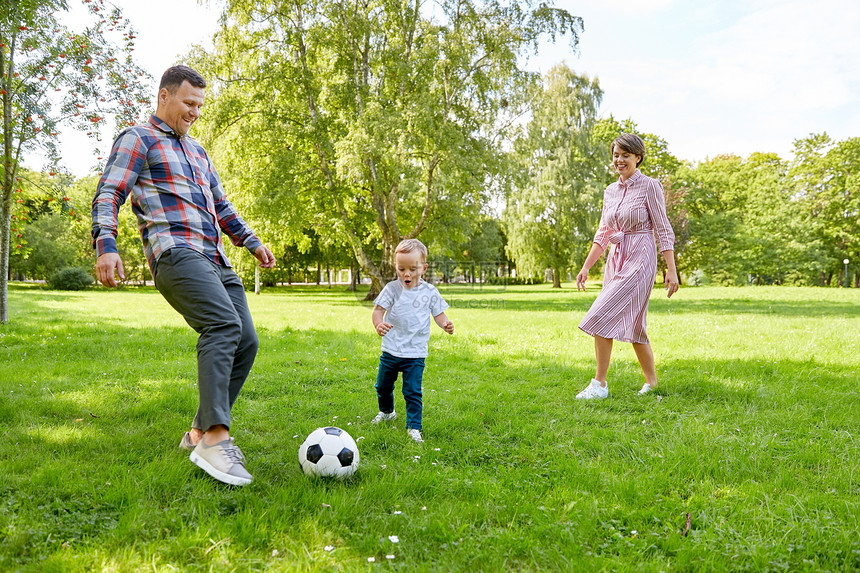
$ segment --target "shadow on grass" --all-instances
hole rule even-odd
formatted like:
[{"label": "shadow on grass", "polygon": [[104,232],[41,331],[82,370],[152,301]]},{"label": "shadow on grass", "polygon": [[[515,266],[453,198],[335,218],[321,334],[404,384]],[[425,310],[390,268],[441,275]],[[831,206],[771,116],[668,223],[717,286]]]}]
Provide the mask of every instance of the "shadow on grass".
[{"label": "shadow on grass", "polygon": [[[791,317],[860,317],[860,305],[846,302],[822,301],[777,301],[757,300],[741,301],[734,299],[687,300],[679,296],[667,301],[662,291],[654,290],[649,306],[649,313],[659,313],[734,314],[771,315]],[[467,297],[459,295],[447,296],[443,293],[452,308],[487,309],[506,311],[526,311],[539,312],[543,311],[564,312],[587,312],[597,295],[594,291],[578,295],[570,293],[565,297],[539,296],[531,299],[518,297],[496,296],[489,294],[477,294]]]}]

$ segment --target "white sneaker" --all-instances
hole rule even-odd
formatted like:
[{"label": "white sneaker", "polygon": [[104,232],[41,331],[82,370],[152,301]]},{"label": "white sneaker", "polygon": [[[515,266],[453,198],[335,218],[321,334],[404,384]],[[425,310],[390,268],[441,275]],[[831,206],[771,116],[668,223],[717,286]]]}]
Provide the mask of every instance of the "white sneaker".
[{"label": "white sneaker", "polygon": [[370,423],[377,424],[383,421],[391,421],[396,419],[397,415],[395,411],[389,413],[385,413],[380,411]]},{"label": "white sneaker", "polygon": [[412,428],[407,430],[407,435],[418,444],[424,443],[420,430]]},{"label": "white sneaker", "polygon": [[592,379],[589,385],[582,391],[576,395],[576,399],[602,399],[608,397],[608,384],[605,386],[601,386],[601,383],[597,379]]},{"label": "white sneaker", "polygon": [[239,448],[234,445],[232,437],[212,446],[206,446],[204,439],[200,440],[190,455],[190,460],[212,477],[224,483],[239,486],[250,484],[254,478],[247,471],[244,464],[244,456]]},{"label": "white sneaker", "polygon": [[638,395],[643,395],[649,392],[653,389],[649,383],[645,383],[642,388],[638,391]]}]

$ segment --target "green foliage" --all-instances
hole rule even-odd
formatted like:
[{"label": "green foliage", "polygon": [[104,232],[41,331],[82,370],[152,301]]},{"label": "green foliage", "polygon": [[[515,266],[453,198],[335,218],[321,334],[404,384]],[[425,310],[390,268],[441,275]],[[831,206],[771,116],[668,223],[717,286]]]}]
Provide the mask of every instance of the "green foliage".
[{"label": "green foliage", "polygon": [[765,284],[830,285],[835,275],[842,282],[842,259],[860,261],[860,181],[854,174],[860,167],[860,138],[834,143],[825,133],[797,141],[794,161],[787,162],[772,154],[754,153],[745,159],[735,156],[720,156],[696,165],[687,165],[678,170],[672,186],[684,192],[684,208],[688,219],[689,244],[679,261],[683,268],[701,270],[716,282],[723,284]]},{"label": "green foliage", "polygon": [[[852,138],[836,143],[825,133],[811,136],[795,141],[795,159],[789,170],[786,185],[790,188],[793,211],[800,227],[804,226],[817,255],[817,268],[810,265],[801,268],[809,282],[827,285],[832,284],[834,275],[842,278],[842,261],[846,258],[853,262],[855,270],[860,259],[860,138]],[[854,271],[855,285],[860,287],[860,273]]]},{"label": "green foliage", "polygon": [[48,278],[48,285],[51,289],[73,291],[82,290],[93,283],[94,281],[88,270],[80,267],[65,267],[51,274]]},{"label": "green foliage", "polygon": [[548,72],[543,88],[537,90],[532,102],[532,118],[514,145],[517,173],[506,205],[505,220],[508,239],[507,250],[523,275],[542,275],[545,268],[553,269],[553,286],[557,287],[569,268],[582,260],[587,252],[600,215],[601,172],[605,157],[600,145],[592,133],[602,95],[597,81],[579,75],[562,63]]},{"label": "green foliage", "polygon": [[49,213],[24,227],[22,240],[26,242],[27,250],[23,252],[19,250],[9,263],[13,274],[23,276],[31,279],[46,280],[51,274],[60,269],[77,263],[74,245],[70,244],[63,239],[69,226],[61,215],[54,213]]},{"label": "green foliage", "polygon": [[[582,404],[572,398],[593,376],[593,343],[575,327],[597,294],[540,285],[500,289],[441,287],[458,332],[450,337],[434,327],[424,380],[424,447],[410,443],[404,432],[401,395],[395,394],[399,421],[382,427],[369,424],[377,409],[374,382],[380,347],[368,311],[349,293],[321,288],[276,289],[248,299],[262,344],[253,371],[234,408],[233,434],[256,481],[246,488],[228,488],[207,477],[176,448],[197,407],[195,334],[152,288],[66,293],[21,286],[11,287],[11,322],[0,328],[0,568],[4,571],[356,571],[396,569],[407,571],[853,571],[860,568],[857,516],[860,511],[857,437],[860,289],[685,288],[669,300],[655,292],[649,310],[649,334],[657,357],[659,396],[636,397],[642,376],[630,346],[617,344],[610,373],[610,399]],[[308,480],[297,464],[298,445],[315,427],[331,424],[342,427],[358,440],[362,462],[353,481]]]},{"label": "green foliage", "polygon": [[70,176],[53,173],[41,173],[21,170],[17,178],[15,194],[15,206],[11,219],[12,225],[10,229],[13,240],[9,263],[12,276],[41,280],[46,280],[50,274],[63,267],[84,264],[87,258],[80,256],[74,230],[75,221],[81,217],[67,193],[72,180]]},{"label": "green foliage", "polygon": [[119,9],[100,0],[83,0],[91,20],[85,30],[71,31],[63,24],[60,14],[69,7],[65,0],[16,0],[0,2],[0,101],[2,105],[2,137],[0,141],[0,293],[0,324],[7,320],[7,281],[11,246],[18,250],[18,242],[10,243],[13,194],[20,181],[20,161],[23,153],[40,149],[58,163],[60,153],[56,146],[58,131],[65,125],[71,125],[97,138],[99,131],[92,128],[102,125],[108,114],[115,115],[118,128],[133,123],[139,106],[148,102],[140,80],[145,75],[131,57],[135,36],[132,28]]},{"label": "green foliage", "polygon": [[[522,108],[525,91],[537,78],[520,66],[542,38],[566,34],[575,47],[582,21],[561,10],[542,4],[486,2],[440,3],[432,19],[418,2],[344,3],[329,0],[313,3],[280,0],[228,1],[214,54],[197,53],[195,63],[212,82],[214,97],[199,124],[202,139],[210,146],[239,205],[268,241],[285,246],[301,241],[302,229],[313,228],[330,244],[348,244],[376,292],[392,276],[393,249],[402,238],[419,237],[432,225],[442,250],[452,249],[474,233],[468,221],[481,213],[501,171],[500,149],[505,133]],[[379,259],[372,254],[381,247]]]},{"label": "green foliage", "polygon": [[543,278],[538,278],[526,276],[506,277],[489,276],[486,280],[486,284],[489,286],[499,286],[497,285],[508,286],[536,285],[545,283],[544,282]]}]

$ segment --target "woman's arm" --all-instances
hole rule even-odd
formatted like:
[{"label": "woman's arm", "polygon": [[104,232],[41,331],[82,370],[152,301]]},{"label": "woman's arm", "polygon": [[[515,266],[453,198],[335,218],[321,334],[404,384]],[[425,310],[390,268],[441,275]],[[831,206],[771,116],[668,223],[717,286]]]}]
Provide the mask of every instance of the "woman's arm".
[{"label": "woman's arm", "polygon": [[590,269],[601,256],[605,250],[603,246],[595,242],[593,243],[590,251],[586,258],[582,268],[577,275],[577,290],[585,290],[585,285]]},{"label": "woman's arm", "polygon": [[664,288],[667,290],[667,298],[670,298],[679,288],[679,284],[673,250],[664,250],[662,254],[666,263],[667,269]]}]

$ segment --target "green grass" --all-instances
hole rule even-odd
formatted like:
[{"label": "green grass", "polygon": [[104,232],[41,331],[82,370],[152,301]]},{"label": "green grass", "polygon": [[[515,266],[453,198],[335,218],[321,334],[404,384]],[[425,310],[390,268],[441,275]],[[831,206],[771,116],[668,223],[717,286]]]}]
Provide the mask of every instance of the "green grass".
[{"label": "green grass", "polygon": [[[655,290],[648,323],[661,381],[658,396],[636,397],[643,380],[630,345],[618,343],[610,374],[610,400],[582,403],[572,400],[593,375],[592,339],[576,328],[597,292],[577,293],[568,284],[561,292],[542,287],[495,289],[442,288],[457,334],[449,337],[434,327],[424,383],[424,447],[408,442],[402,415],[395,424],[376,428],[368,423],[377,410],[373,386],[380,348],[367,307],[343,290],[319,288],[271,290],[249,298],[262,343],[257,363],[235,408],[233,433],[256,480],[246,488],[230,488],[208,478],[175,449],[196,408],[195,335],[154,290],[58,292],[15,286],[10,292],[10,323],[0,327],[0,570],[41,571],[329,571],[662,570],[843,571],[860,569],[860,473],[858,431],[860,416],[860,290],[769,288],[686,288],[670,300]],[[343,427],[358,440],[363,462],[354,479],[344,482],[308,479],[299,469],[296,449],[310,430],[331,423]],[[404,412],[398,383],[397,410]]]}]

